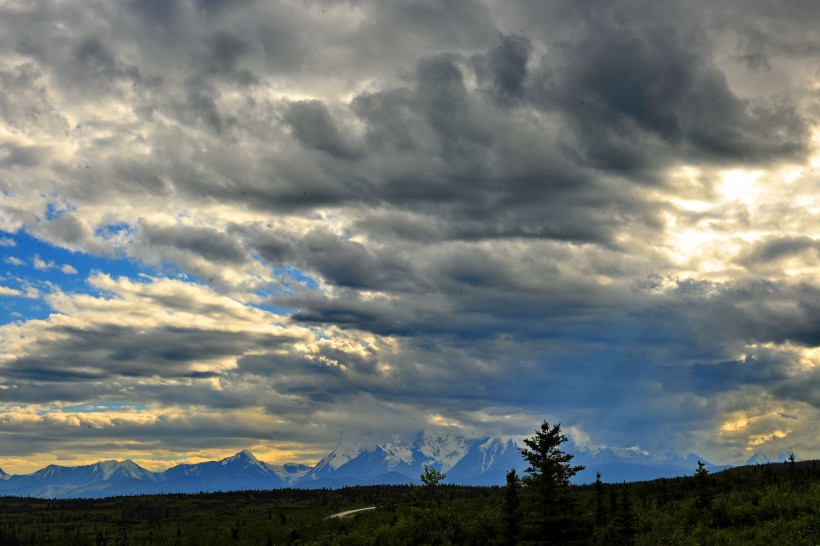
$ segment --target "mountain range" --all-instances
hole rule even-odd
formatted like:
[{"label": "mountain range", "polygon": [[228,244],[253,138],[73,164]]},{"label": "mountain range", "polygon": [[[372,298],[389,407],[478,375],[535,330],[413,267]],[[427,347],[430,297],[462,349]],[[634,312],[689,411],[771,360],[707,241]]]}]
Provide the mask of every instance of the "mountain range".
[{"label": "mountain range", "polygon": [[[0,470],[0,495],[52,498],[88,498],[138,494],[187,493],[256,489],[297,488],[336,488],[359,485],[418,483],[425,464],[435,467],[446,475],[444,482],[468,485],[503,485],[508,470],[514,467],[521,476],[527,467],[513,439],[496,437],[469,439],[460,436],[419,433],[411,442],[395,435],[389,442],[374,445],[340,444],[313,466],[295,463],[272,465],[261,461],[248,451],[243,451],[225,459],[194,464],[180,464],[160,472],[146,470],[132,461],[106,461],[78,467],[51,465],[27,475],[10,475]],[[728,467],[716,466],[693,454],[683,457],[667,452],[658,455],[636,448],[594,448],[569,442],[561,448],[575,456],[571,464],[587,466],[573,478],[573,483],[591,483],[599,471],[606,482],[636,481],[693,474],[699,460],[705,461],[709,471],[718,471]],[[773,462],[762,454],[755,454],[746,464]],[[778,454],[774,460],[785,460],[789,454]]]}]

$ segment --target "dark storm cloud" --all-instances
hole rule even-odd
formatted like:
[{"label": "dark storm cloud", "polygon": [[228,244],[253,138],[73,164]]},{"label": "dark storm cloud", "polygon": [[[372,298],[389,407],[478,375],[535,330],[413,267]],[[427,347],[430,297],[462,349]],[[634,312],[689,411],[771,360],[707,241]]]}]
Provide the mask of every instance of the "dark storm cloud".
[{"label": "dark storm cloud", "polygon": [[261,336],[240,336],[231,332],[218,332],[193,328],[169,327],[139,330],[113,325],[100,325],[91,330],[72,327],[54,327],[43,333],[59,337],[60,341],[50,344],[48,351],[18,358],[4,366],[3,374],[10,380],[20,379],[47,382],[75,381],[80,379],[99,381],[121,376],[128,377],[145,377],[160,376],[170,378],[186,377],[191,378],[215,376],[216,372],[199,372],[192,368],[194,364],[239,354],[250,347],[269,348],[285,341]]},{"label": "dark storm cloud", "polygon": [[447,0],[438,2],[431,0],[412,0],[404,2],[396,1],[367,3],[371,13],[368,24],[364,30],[364,38],[373,37],[373,41],[368,40],[363,43],[386,44],[397,41],[399,46],[410,45],[424,46],[434,44],[441,49],[454,49],[479,47],[491,37],[494,30],[494,23],[485,3],[474,0]]},{"label": "dark storm cloud", "polygon": [[808,236],[786,236],[784,237],[776,237],[770,238],[758,244],[752,249],[747,254],[744,258],[745,263],[753,265],[757,262],[769,263],[806,253],[812,253],[816,255],[820,250],[820,242]]},{"label": "dark storm cloud", "polygon": [[288,105],[285,115],[285,120],[291,128],[296,138],[305,146],[323,152],[340,159],[353,159],[357,154],[352,145],[347,142],[337,127],[326,106],[319,101],[301,101]]},{"label": "dark storm cloud", "polygon": [[532,52],[532,46],[529,40],[524,36],[511,35],[501,37],[498,46],[485,55],[480,56],[474,59],[477,76],[481,79],[486,79],[498,100],[504,103],[512,102],[524,97],[529,70],[527,64]]},{"label": "dark storm cloud", "polygon": [[73,54],[78,63],[84,70],[83,77],[90,77],[102,81],[123,78],[139,83],[141,78],[137,68],[124,66],[106,46],[97,37],[88,37],[76,44],[73,50]]},{"label": "dark storm cloud", "polygon": [[84,223],[74,213],[66,213],[53,220],[45,221],[40,222],[36,229],[39,234],[51,241],[58,242],[60,245],[70,249],[81,248],[90,248],[95,250],[96,243],[93,233],[88,226]]},{"label": "dark storm cloud", "polygon": [[180,14],[186,2],[182,0],[125,0],[124,5],[135,13],[145,18],[149,24],[157,24],[165,26],[174,21]]},{"label": "dark storm cloud", "polygon": [[[798,372],[799,351],[820,345],[816,282],[798,273],[818,255],[809,217],[789,209],[786,235],[768,207],[717,206],[722,169],[761,169],[804,160],[811,145],[809,88],[759,92],[744,79],[783,68],[781,57],[803,63],[818,48],[812,6],[721,2],[480,2],[476,0],[360,2],[227,2],[220,0],[136,1],[2,6],[0,44],[10,54],[0,62],[0,116],[5,123],[0,159],[8,172],[0,181],[1,226],[28,230],[52,245],[174,266],[204,284],[95,280],[98,296],[50,293],[51,318],[19,323],[32,332],[22,339],[12,324],[3,334],[19,345],[2,363],[0,401],[143,399],[164,405],[233,409],[262,406],[279,418],[277,437],[317,439],[356,410],[384,428],[438,411],[470,424],[500,427],[500,414],[540,415],[549,410],[614,442],[665,442],[672,422],[684,434],[708,432],[732,405],[750,407],[758,396],[817,404],[810,391],[817,374]],[[724,263],[702,265],[697,254],[718,253],[708,241],[694,251],[670,241],[707,226],[716,234],[741,229],[766,235],[727,245]],[[157,425],[154,434],[193,446],[208,446],[210,420],[192,414],[190,425]],[[701,169],[697,183],[669,174],[679,166]],[[265,314],[251,305],[295,309],[289,317]],[[808,171],[784,193],[813,188]],[[196,292],[209,284],[227,299]],[[712,210],[684,211],[688,199]],[[152,432],[132,427],[121,433],[149,437]],[[255,329],[282,321],[281,333]],[[759,184],[776,184],[771,168]],[[261,428],[242,432],[260,439]]]},{"label": "dark storm cloud", "polygon": [[487,145],[487,136],[483,134],[482,127],[475,122],[475,117],[470,104],[472,100],[465,87],[462,71],[448,55],[441,55],[421,60],[417,66],[416,79],[416,105],[425,117],[438,138],[438,146],[444,156],[459,155],[472,152],[472,146]]},{"label": "dark storm cloud", "polygon": [[412,276],[412,266],[407,259],[393,252],[373,253],[360,243],[341,239],[332,233],[315,231],[305,236],[300,242],[300,255],[307,258],[306,264],[311,270],[316,271],[324,278],[336,285],[357,288],[398,286],[405,282],[410,281]]},{"label": "dark storm cloud", "polygon": [[9,169],[17,167],[32,167],[40,164],[43,158],[48,155],[48,150],[38,146],[20,146],[12,144],[0,144],[0,165]]},{"label": "dark storm cloud", "polygon": [[660,342],[666,338],[680,344],[681,358],[704,358],[710,355],[718,361],[730,357],[750,344],[791,343],[806,347],[820,347],[820,335],[814,319],[820,312],[820,307],[815,303],[820,293],[817,286],[805,283],[792,283],[785,281],[757,281],[752,280],[726,283],[706,283],[676,282],[672,297],[660,296],[646,301],[651,304],[635,317],[646,322],[647,329],[651,323],[654,332],[646,339],[648,343]]},{"label": "dark storm cloud", "polygon": [[[820,51],[820,34],[813,22],[820,14],[817,4],[808,0],[799,0],[777,5],[758,0],[745,0],[739,4],[731,1],[709,2],[706,11],[712,24],[718,27],[721,32],[731,31],[735,41],[737,59],[753,71],[770,71],[777,57],[798,58],[815,57]],[[745,13],[745,17],[738,17],[739,12]]]},{"label": "dark storm cloud", "polygon": [[194,4],[196,8],[211,15],[218,15],[229,8],[236,9],[236,7],[255,3],[256,0],[194,0]]},{"label": "dark storm cloud", "polygon": [[584,159],[599,167],[617,171],[638,172],[658,166],[657,160],[688,157],[696,161],[717,162],[733,161],[766,162],[774,158],[796,157],[807,152],[806,125],[789,102],[741,100],[731,91],[725,77],[714,63],[700,28],[684,20],[623,19],[612,14],[589,19],[585,28],[575,39],[556,48],[555,56],[549,55],[541,69],[540,80],[534,87],[539,107],[559,110],[575,128]]},{"label": "dark storm cloud", "polygon": [[249,53],[252,47],[250,43],[243,38],[227,32],[217,32],[207,40],[207,48],[205,57],[206,69],[213,74],[221,76],[234,78],[238,83],[246,85],[259,82],[257,78],[250,70],[241,67],[242,57]]},{"label": "dark storm cloud", "polygon": [[187,252],[200,256],[212,262],[217,262],[229,264],[241,264],[249,260],[240,243],[228,235],[206,227],[181,226],[167,227],[155,226],[145,222],[141,222],[135,243],[154,249],[163,247],[178,251]]}]

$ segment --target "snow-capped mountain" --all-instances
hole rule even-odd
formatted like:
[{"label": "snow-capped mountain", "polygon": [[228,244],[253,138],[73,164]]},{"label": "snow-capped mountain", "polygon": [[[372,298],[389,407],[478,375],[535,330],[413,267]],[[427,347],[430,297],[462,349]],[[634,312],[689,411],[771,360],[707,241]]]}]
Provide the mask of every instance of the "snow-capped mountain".
[{"label": "snow-capped mountain", "polygon": [[268,468],[288,484],[288,486],[292,486],[306,474],[312,467],[304,464],[292,463],[288,463],[281,465],[273,465],[265,463]]},{"label": "snow-capped mountain", "polygon": [[469,449],[448,472],[446,482],[451,483],[469,483],[473,485],[499,485],[506,482],[506,474],[510,469],[515,468],[518,474],[522,475],[527,465],[521,455],[512,439],[504,439],[496,437],[492,437],[481,440],[473,440],[468,442]]},{"label": "snow-capped mountain", "polygon": [[[790,456],[794,452],[779,452],[772,458],[760,452],[757,452],[746,461],[745,465],[753,465],[775,463],[787,462]],[[794,453],[794,460],[798,462],[802,460]]]},{"label": "snow-capped mountain", "polygon": [[373,446],[351,445],[339,445],[325,457],[298,482],[297,486],[309,488],[338,487],[371,483],[410,483],[421,475],[415,473],[417,465],[420,469],[422,464],[415,464],[419,454],[414,453],[414,449],[399,436],[393,436],[390,442]]},{"label": "snow-capped mountain", "polygon": [[456,466],[472,448],[476,440],[468,440],[461,436],[453,435],[449,434],[436,436],[428,433],[422,432],[415,439],[414,444],[419,453],[437,463],[437,468],[446,473]]},{"label": "snow-capped mountain", "polygon": [[268,465],[260,461],[250,451],[243,451],[233,456],[217,461],[212,461],[194,464],[181,464],[173,467],[161,473],[158,488],[160,492],[205,492],[250,489],[269,489],[287,487],[287,483]]},{"label": "snow-capped mountain", "polygon": [[366,449],[357,445],[351,446],[346,446],[340,444],[324,457],[312,468],[303,476],[303,480],[308,480],[315,481],[330,477],[341,467],[358,457]]},{"label": "snow-capped mountain", "polygon": [[602,481],[612,483],[653,480],[653,479],[692,475],[697,467],[698,461],[702,461],[710,472],[716,472],[731,467],[715,465],[699,455],[692,453],[684,456],[668,451],[652,453],[637,446],[627,447],[608,447],[598,448],[586,446],[577,446],[570,441],[564,450],[574,455],[571,464],[586,466],[572,479],[573,483],[591,483],[595,481],[597,472],[600,472]]},{"label": "snow-capped mountain", "polygon": [[131,460],[120,462],[111,460],[77,467],[68,467],[56,465],[50,465],[29,475],[10,475],[0,483],[0,494],[42,497],[85,496],[89,497],[117,495],[124,491],[131,493],[140,493],[144,491],[143,485],[158,481],[157,474],[144,469]]},{"label": "snow-capped mountain", "polygon": [[9,476],[9,474],[5,473],[1,468],[0,471],[0,480],[7,479]]},{"label": "snow-capped mountain", "polygon": [[[47,498],[102,497],[118,495],[285,488],[332,488],[356,485],[418,483],[425,464],[436,468],[446,474],[445,483],[472,485],[504,485],[507,471],[513,468],[523,477],[527,466],[513,438],[489,437],[471,439],[449,434],[439,435],[421,432],[409,441],[399,435],[379,444],[340,444],[312,467],[302,464],[273,465],[260,461],[247,450],[218,461],[177,465],[162,472],[151,472],[130,461],[107,461],[79,467],[48,466],[29,475],[7,475],[0,470],[0,495],[30,496]],[[711,472],[727,468],[713,465],[694,454],[680,456],[670,452],[654,454],[636,447],[599,447],[575,444],[570,440],[561,448],[575,456],[570,464],[587,466],[572,479],[574,483],[592,483],[598,471],[605,482],[636,481],[693,474],[699,460],[705,461]],[[771,461],[765,455],[757,454],[747,464],[758,464]],[[777,455],[775,460],[782,461],[789,457],[787,453]]]},{"label": "snow-capped mountain", "polygon": [[380,483],[395,484],[418,483],[425,464],[436,468],[448,475],[444,483],[459,483],[472,485],[504,483],[506,471],[513,466],[521,468],[523,462],[512,442],[494,438],[470,440],[454,435],[436,435],[421,432],[411,442],[397,435],[388,442],[367,447],[359,445],[349,446],[340,445],[324,458],[296,484],[300,487],[333,487]]}]

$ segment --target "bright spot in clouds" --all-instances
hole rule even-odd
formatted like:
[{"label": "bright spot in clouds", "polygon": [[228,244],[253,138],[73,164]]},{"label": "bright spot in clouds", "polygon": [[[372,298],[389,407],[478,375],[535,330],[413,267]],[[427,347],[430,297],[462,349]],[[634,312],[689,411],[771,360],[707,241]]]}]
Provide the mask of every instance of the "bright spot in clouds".
[{"label": "bright spot in clouds", "polygon": [[695,452],[717,463],[737,463],[752,450],[818,456],[818,352],[820,348],[820,201],[816,63],[805,44],[820,43],[817,3],[798,1],[790,11],[726,2],[601,3],[592,18],[565,0],[530,3],[487,0],[380,2],[130,2],[116,5],[93,0],[80,3],[0,3],[0,421],[8,435],[0,445],[0,469],[15,473],[51,464],[129,457],[150,468],[211,459],[249,448],[269,462],[312,462],[332,448],[339,435],[373,442],[426,429],[476,436],[528,434],[543,419],[561,422],[579,443],[625,450]]}]

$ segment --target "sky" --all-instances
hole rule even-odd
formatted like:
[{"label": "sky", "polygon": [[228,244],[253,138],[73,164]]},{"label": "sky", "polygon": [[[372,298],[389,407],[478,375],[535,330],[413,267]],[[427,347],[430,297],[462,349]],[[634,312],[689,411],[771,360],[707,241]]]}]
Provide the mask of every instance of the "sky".
[{"label": "sky", "polygon": [[531,434],[546,418],[588,449],[637,446],[651,453],[697,453],[715,463],[740,464],[755,452],[820,457],[820,36],[820,4],[811,0],[572,1],[568,0],[82,0],[2,0],[0,4],[0,469],[22,474],[52,463],[73,465],[126,457],[152,469],[222,457],[247,448],[267,462],[315,462],[340,441],[375,442],[421,430],[470,436]]}]

